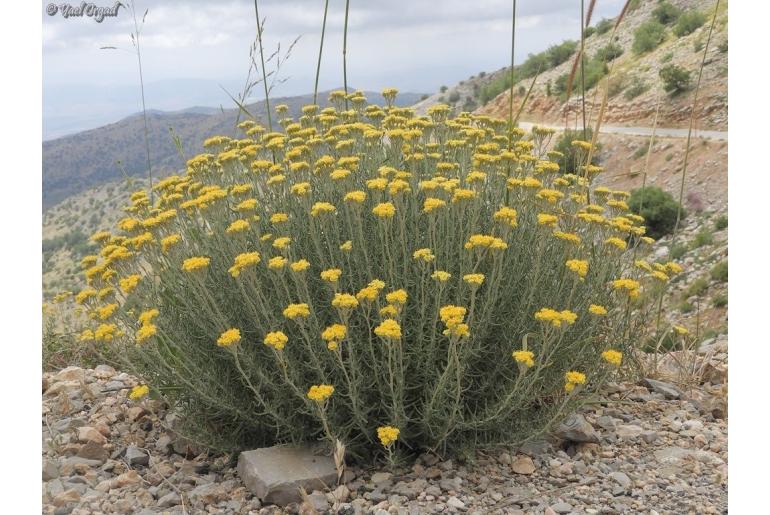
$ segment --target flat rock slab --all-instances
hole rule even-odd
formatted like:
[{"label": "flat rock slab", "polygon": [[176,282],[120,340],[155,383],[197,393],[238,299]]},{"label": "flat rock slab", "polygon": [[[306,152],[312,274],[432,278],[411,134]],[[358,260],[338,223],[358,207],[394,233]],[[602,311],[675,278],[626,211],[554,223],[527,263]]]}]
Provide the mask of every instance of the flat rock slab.
[{"label": "flat rock slab", "polygon": [[275,446],[242,452],[238,458],[237,472],[247,488],[264,502],[283,506],[301,500],[300,488],[304,488],[308,493],[314,490],[321,490],[335,486],[337,478],[337,472],[332,457],[315,455],[310,447]]}]

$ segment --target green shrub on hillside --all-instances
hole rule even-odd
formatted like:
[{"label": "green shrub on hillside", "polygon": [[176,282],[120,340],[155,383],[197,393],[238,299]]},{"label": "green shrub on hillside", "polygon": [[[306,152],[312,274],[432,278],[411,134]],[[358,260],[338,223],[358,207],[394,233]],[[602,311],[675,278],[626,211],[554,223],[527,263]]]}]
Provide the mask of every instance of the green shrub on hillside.
[{"label": "green shrub on hillside", "polygon": [[614,19],[603,18],[596,26],[596,30],[599,35],[602,35],[610,31],[614,27],[615,21]]},{"label": "green shrub on hillside", "polygon": [[596,53],[594,59],[605,62],[609,62],[617,58],[622,55],[623,49],[619,45],[614,43],[611,43],[599,49]]},{"label": "green shrub on hillside", "polygon": [[727,215],[721,215],[716,219],[714,224],[715,228],[715,230],[719,231],[724,229],[728,227],[728,219]]},{"label": "green shrub on hillside", "polygon": [[728,282],[728,261],[726,260],[715,265],[711,270],[711,276],[715,281],[722,282]]},{"label": "green shrub on hillside", "polygon": [[650,89],[650,84],[646,82],[639,77],[635,77],[631,85],[625,90],[624,97],[627,100],[631,100],[635,98],[644,93]]},{"label": "green shrub on hillside", "polygon": [[[647,234],[656,239],[671,233],[675,225],[679,204],[671,194],[656,186],[647,186],[632,191],[628,204],[632,212],[644,217],[647,228]],[[681,218],[685,219],[686,213],[682,207]]]},{"label": "green shrub on hillside", "polygon": [[688,11],[681,15],[673,29],[674,34],[678,37],[682,37],[690,34],[702,26],[706,20],[706,15],[698,11]]},{"label": "green shrub on hillside", "polygon": [[695,237],[691,243],[691,247],[694,249],[700,248],[704,246],[713,244],[713,234],[711,230],[704,227],[696,233]]},{"label": "green shrub on hillside", "polygon": [[676,22],[682,14],[682,10],[666,1],[659,4],[652,12],[654,18],[660,23],[666,25]]},{"label": "green shrub on hillside", "polygon": [[[585,89],[587,91],[596,86],[603,77],[607,74],[608,68],[606,62],[595,58],[593,59],[587,59],[584,66],[585,70]],[[567,86],[568,82],[569,74],[566,73],[559,76],[554,83],[554,88],[555,92],[563,97],[566,93]],[[572,89],[573,94],[580,92],[582,87],[583,66],[578,65],[577,72],[573,80]]]},{"label": "green shrub on hillside", "polygon": [[633,53],[640,54],[651,51],[658,47],[663,41],[665,37],[665,26],[655,20],[651,20],[640,25],[634,33],[634,39],[632,45]]},{"label": "green shrub on hillside", "polygon": [[663,67],[659,70],[659,75],[663,83],[664,90],[670,94],[676,94],[686,90],[689,88],[691,81],[691,75],[689,71],[677,65],[671,64]]}]

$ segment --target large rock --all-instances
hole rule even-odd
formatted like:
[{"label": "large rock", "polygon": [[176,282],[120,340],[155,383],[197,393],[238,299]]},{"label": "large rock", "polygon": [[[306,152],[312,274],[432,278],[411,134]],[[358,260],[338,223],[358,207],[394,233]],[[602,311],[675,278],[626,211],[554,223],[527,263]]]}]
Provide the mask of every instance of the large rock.
[{"label": "large rock", "polygon": [[301,498],[299,489],[303,488],[308,492],[333,487],[337,478],[337,472],[332,457],[315,455],[310,447],[275,446],[240,453],[237,468],[238,474],[248,489],[264,502],[283,506],[293,502],[299,502]]},{"label": "large rock", "polygon": [[577,414],[572,414],[560,424],[554,433],[555,436],[561,439],[573,442],[584,443],[599,443],[600,436],[590,423],[581,415]]},{"label": "large rock", "polygon": [[650,390],[658,393],[671,400],[679,399],[682,395],[681,391],[674,386],[668,383],[648,378],[644,378],[642,381]]}]

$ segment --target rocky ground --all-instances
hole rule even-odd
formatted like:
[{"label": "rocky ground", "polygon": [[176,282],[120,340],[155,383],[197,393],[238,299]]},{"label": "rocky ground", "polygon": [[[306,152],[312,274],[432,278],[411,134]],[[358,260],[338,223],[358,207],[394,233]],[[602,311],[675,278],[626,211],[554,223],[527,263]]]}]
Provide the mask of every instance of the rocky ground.
[{"label": "rocky ground", "polygon": [[[68,368],[60,372],[43,374],[43,439],[42,482],[43,513],[67,514],[134,513],[145,515],[160,513],[180,514],[215,513],[238,514],[313,513],[372,514],[466,513],[537,514],[596,513],[724,513],[727,509],[727,428],[725,399],[726,372],[708,377],[709,382],[685,392],[668,383],[612,384],[605,394],[609,402],[590,405],[552,440],[533,443],[522,448],[480,451],[467,462],[444,460],[432,455],[422,455],[406,468],[391,470],[346,470],[342,484],[327,492],[311,492],[303,503],[284,507],[264,506],[244,487],[228,457],[211,457],[173,434],[174,418],[158,400],[133,401],[126,396],[136,380],[103,364],[95,369]],[[727,339],[708,341],[697,359],[726,361]]]}]

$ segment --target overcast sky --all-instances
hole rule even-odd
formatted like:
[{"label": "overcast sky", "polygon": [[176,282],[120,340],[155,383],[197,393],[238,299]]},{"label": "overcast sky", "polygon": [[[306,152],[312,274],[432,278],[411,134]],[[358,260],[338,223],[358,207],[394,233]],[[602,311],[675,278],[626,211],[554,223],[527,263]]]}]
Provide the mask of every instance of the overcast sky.
[{"label": "overcast sky", "polygon": [[[411,92],[434,92],[443,84],[449,85],[479,72],[496,70],[506,65],[510,58],[511,0],[351,0],[348,35],[348,82],[352,87],[374,91],[390,85]],[[256,30],[253,0],[200,1],[191,0],[141,1],[136,2],[139,17],[149,9],[140,37],[148,108],[169,110],[199,105],[231,107],[219,84],[233,90],[244,80],[248,65],[248,51]],[[43,42],[44,137],[49,137],[114,121],[140,109],[136,56],[130,52],[133,23],[129,10],[119,9],[119,15],[99,23],[88,17],[47,16],[45,0],[42,4]],[[266,21],[263,43],[272,52],[280,42],[284,48],[301,36],[289,60],[282,67],[280,75],[288,81],[276,88],[275,95],[293,95],[312,91],[319,42],[324,0],[259,0],[260,14]],[[516,55],[517,62],[547,46],[579,35],[580,0],[522,0],[518,1]],[[342,35],[345,0],[330,0],[319,89],[338,88],[342,83]],[[623,0],[598,0],[593,21],[616,16],[622,6]],[[113,6],[113,0],[95,0],[97,6]],[[116,46],[124,50],[100,50],[100,46]]]}]

